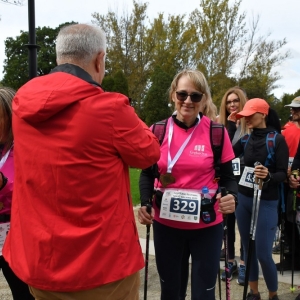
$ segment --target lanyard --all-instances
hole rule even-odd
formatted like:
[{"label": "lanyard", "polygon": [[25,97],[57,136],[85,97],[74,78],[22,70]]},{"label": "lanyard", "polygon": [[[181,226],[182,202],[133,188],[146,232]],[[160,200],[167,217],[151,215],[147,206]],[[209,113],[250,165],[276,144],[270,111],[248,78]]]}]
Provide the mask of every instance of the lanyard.
[{"label": "lanyard", "polygon": [[11,150],[11,147],[1,159],[0,162],[0,168],[1,170],[8,157]]},{"label": "lanyard", "polygon": [[180,148],[173,159],[172,161],[170,153],[170,147],[173,134],[174,126],[173,127],[174,122],[172,118],[170,123],[168,137],[168,164],[167,173],[171,173],[173,167],[181,155],[186,146],[190,140],[195,130],[199,124],[200,123],[200,119],[198,122],[194,127],[193,131],[192,131],[181,146]]}]

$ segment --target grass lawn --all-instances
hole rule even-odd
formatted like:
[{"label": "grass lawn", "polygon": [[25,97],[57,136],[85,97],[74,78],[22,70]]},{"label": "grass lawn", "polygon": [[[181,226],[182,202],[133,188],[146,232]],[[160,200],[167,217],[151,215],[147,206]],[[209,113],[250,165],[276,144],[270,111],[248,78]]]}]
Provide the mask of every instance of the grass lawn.
[{"label": "grass lawn", "polygon": [[131,192],[133,204],[133,206],[140,204],[139,184],[139,179],[141,170],[139,169],[134,168],[130,168],[129,170],[130,178]]}]

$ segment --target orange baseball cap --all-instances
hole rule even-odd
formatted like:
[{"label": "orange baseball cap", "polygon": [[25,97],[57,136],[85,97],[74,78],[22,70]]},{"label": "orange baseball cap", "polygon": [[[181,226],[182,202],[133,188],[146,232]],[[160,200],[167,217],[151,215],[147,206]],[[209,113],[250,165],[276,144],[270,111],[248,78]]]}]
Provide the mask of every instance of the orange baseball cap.
[{"label": "orange baseball cap", "polygon": [[254,98],[247,101],[242,111],[238,112],[236,116],[237,119],[244,117],[250,116],[256,113],[260,113],[268,115],[270,105],[263,99],[258,98]]}]

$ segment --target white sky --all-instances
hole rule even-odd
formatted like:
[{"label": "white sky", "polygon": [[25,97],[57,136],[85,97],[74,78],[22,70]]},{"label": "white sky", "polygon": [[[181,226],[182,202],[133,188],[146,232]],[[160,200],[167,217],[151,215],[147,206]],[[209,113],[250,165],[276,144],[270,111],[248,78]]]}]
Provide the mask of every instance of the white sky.
[{"label": "white sky", "polygon": [[[300,87],[300,24],[299,20],[300,0],[287,0],[283,1],[275,0],[242,0],[240,12],[245,11],[247,14],[247,20],[251,20],[252,16],[260,15],[260,31],[261,35],[265,35],[271,31],[271,39],[277,40],[286,38],[288,43],[285,48],[291,51],[292,57],[285,62],[278,70],[282,78],[278,83],[281,87],[273,91],[276,96],[280,98],[285,93],[295,93]],[[48,26],[54,28],[63,23],[72,21],[84,23],[91,23],[92,18],[91,15],[94,11],[102,14],[106,14],[109,8],[114,11],[118,11],[121,16],[124,11],[131,12],[133,0],[102,0],[98,1],[92,0],[35,0],[35,21],[36,27]],[[3,78],[3,62],[5,58],[4,50],[4,40],[8,37],[15,37],[19,35],[21,30],[28,31],[28,0],[24,0],[24,4],[22,7],[6,4],[0,0],[0,78]],[[188,14],[194,9],[199,7],[200,0],[148,0],[149,5],[147,11],[150,18],[156,17],[158,12],[164,12],[166,15],[184,13]],[[147,2],[144,0],[138,0],[141,2]]]}]

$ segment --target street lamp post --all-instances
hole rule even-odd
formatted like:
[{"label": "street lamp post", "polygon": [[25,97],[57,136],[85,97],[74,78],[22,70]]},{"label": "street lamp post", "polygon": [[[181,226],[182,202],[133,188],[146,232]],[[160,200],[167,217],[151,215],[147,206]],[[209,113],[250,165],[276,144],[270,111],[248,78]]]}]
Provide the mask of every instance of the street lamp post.
[{"label": "street lamp post", "polygon": [[29,51],[28,58],[29,56],[29,79],[31,79],[37,76],[37,51],[38,45],[36,45],[36,41],[35,20],[35,4],[34,0],[28,0],[28,13],[29,33],[29,42],[26,46],[28,47]]},{"label": "street lamp post", "polygon": [[[35,19],[35,4],[34,0],[28,0],[28,13],[29,35],[29,43],[24,46],[27,46],[29,50],[28,54],[29,68],[29,79],[31,79],[37,76],[37,48],[40,47],[36,44],[36,40]],[[0,0],[1,1],[8,4],[12,4],[18,6],[22,6],[23,4],[23,0]]]}]

